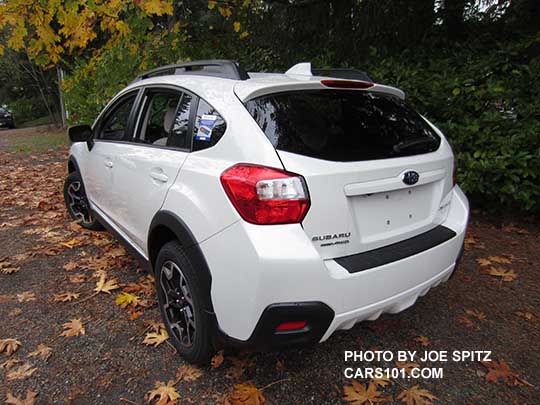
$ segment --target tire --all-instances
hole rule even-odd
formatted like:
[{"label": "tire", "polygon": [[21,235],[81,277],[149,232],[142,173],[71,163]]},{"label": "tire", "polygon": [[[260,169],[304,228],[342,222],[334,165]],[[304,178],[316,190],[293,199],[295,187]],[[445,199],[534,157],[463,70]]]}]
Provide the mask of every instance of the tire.
[{"label": "tire", "polygon": [[[194,266],[178,241],[174,240],[165,244],[159,252],[156,261],[155,281],[159,308],[171,342],[180,354],[189,362],[201,365],[207,365],[214,352],[214,348],[212,344],[212,333],[211,322],[205,310],[209,296],[209,286],[205,286],[200,274]],[[167,295],[166,289],[170,292]]]},{"label": "tire", "polygon": [[67,210],[73,219],[79,221],[79,224],[84,228],[97,231],[104,229],[93,214],[88,203],[82,179],[78,172],[72,172],[67,177],[64,184],[64,198]]}]

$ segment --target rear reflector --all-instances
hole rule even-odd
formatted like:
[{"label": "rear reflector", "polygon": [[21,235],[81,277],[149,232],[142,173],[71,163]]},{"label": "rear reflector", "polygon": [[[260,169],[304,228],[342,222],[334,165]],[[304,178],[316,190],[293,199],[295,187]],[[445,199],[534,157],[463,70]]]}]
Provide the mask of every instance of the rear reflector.
[{"label": "rear reflector", "polygon": [[321,84],[327,87],[347,89],[366,89],[374,86],[374,83],[368,82],[359,81],[337,80],[321,80]]},{"label": "rear reflector", "polygon": [[310,204],[306,185],[304,180],[301,176],[278,169],[249,164],[238,164],[226,170],[221,176],[221,182],[228,197],[242,218],[248,222],[261,225],[298,223],[302,221],[308,211]]},{"label": "rear reflector", "polygon": [[276,332],[282,332],[289,331],[300,330],[306,327],[307,323],[307,321],[295,321],[293,322],[286,322],[282,323],[276,327]]}]

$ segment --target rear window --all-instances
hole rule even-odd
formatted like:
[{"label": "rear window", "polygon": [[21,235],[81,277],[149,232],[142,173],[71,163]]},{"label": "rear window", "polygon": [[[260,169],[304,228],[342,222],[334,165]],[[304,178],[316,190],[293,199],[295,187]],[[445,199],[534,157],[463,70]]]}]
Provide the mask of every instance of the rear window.
[{"label": "rear window", "polygon": [[320,159],[336,161],[361,161],[414,155],[435,151],[440,146],[440,139],[423,118],[402,100],[396,97],[379,93],[323,90],[271,94],[248,101],[246,107],[276,149]]}]

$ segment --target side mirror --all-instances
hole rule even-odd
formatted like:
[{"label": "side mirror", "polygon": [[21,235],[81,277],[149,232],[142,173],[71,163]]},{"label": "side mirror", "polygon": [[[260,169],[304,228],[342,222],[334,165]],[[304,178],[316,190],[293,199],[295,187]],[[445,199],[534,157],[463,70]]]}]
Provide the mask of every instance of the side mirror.
[{"label": "side mirror", "polygon": [[92,131],[90,125],[76,125],[78,126],[73,126],[68,129],[68,135],[72,143],[79,142],[86,142],[90,140],[92,136]]}]

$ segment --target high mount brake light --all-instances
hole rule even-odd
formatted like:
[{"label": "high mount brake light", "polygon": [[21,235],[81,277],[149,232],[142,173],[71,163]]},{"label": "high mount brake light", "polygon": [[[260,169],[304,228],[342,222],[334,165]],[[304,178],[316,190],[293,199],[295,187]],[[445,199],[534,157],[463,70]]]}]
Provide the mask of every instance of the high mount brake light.
[{"label": "high mount brake light", "polygon": [[223,172],[220,179],[225,191],[231,202],[243,219],[250,223],[262,225],[300,223],[309,209],[310,205],[306,184],[301,176],[278,169],[249,164],[238,164]]},{"label": "high mount brake light", "polygon": [[368,82],[359,81],[337,80],[321,80],[321,84],[327,87],[347,89],[366,89],[374,86],[374,83]]}]

